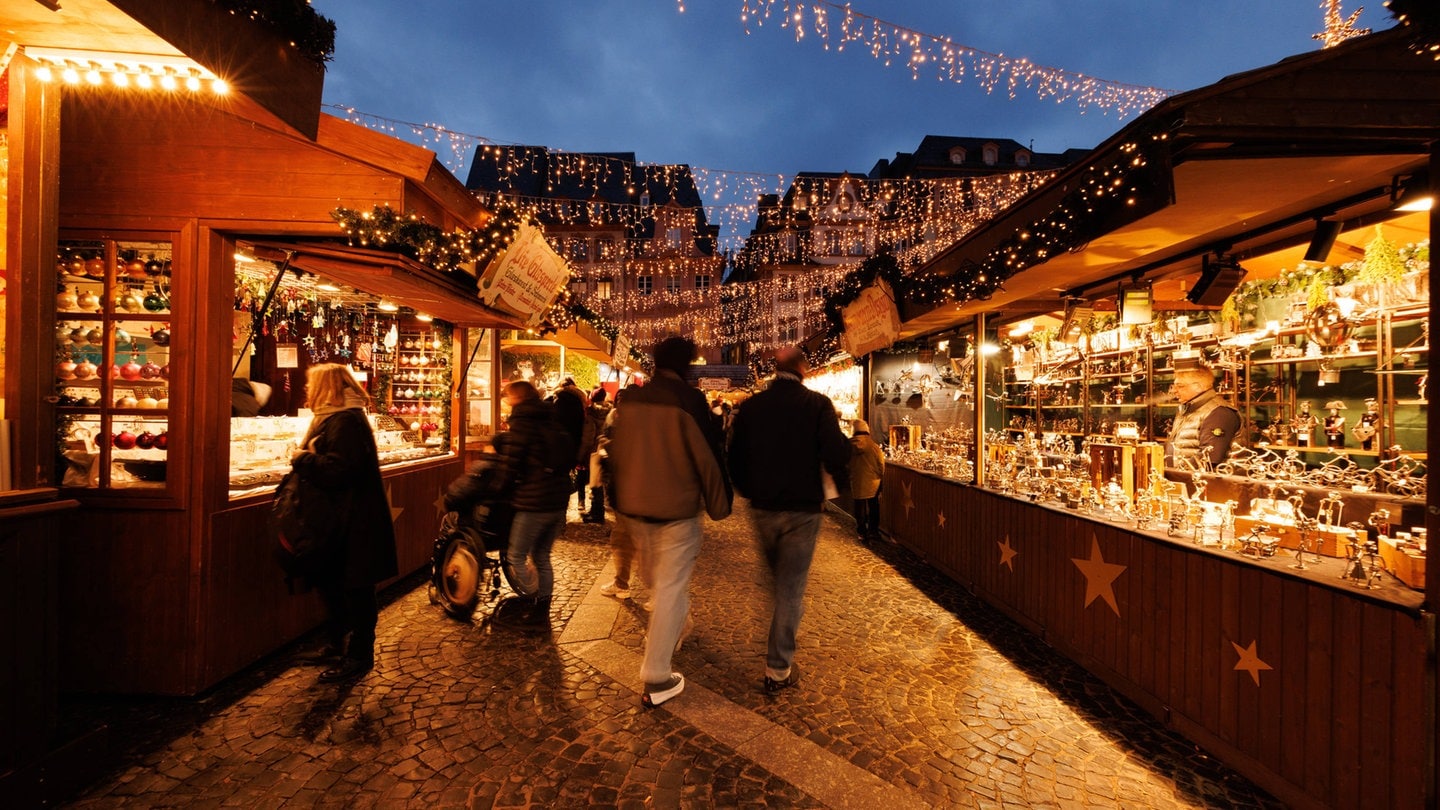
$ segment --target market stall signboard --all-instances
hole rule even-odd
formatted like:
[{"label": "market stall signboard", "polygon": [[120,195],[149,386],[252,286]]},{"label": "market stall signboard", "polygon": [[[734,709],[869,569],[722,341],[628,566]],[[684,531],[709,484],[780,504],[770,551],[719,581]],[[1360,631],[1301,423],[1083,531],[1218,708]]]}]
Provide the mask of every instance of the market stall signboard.
[{"label": "market stall signboard", "polygon": [[900,328],[900,319],[890,286],[884,280],[877,280],[875,284],[862,291],[856,299],[842,310],[842,318],[844,323],[843,346],[852,357],[859,357],[894,344]]},{"label": "market stall signboard", "polygon": [[485,305],[521,317],[529,327],[539,324],[568,281],[570,274],[569,266],[547,243],[541,230],[527,224],[522,225],[511,245],[487,267],[479,282],[479,297]]}]

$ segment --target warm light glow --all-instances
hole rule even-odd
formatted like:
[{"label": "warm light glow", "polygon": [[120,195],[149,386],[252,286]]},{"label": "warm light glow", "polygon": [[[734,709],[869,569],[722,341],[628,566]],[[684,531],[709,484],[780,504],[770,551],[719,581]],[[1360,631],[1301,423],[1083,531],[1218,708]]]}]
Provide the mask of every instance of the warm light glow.
[{"label": "warm light glow", "polygon": [[240,263],[251,263],[257,261],[253,256],[243,252],[238,251],[233,254],[233,258]]},{"label": "warm light glow", "polygon": [[326,283],[320,283],[315,286],[319,290],[329,292],[336,292],[340,291],[340,288],[332,284]]},{"label": "warm light glow", "polygon": [[423,322],[433,322],[433,317],[427,314],[417,312],[415,315],[416,320]]},{"label": "warm light glow", "polygon": [[54,80],[54,75],[51,69],[48,66],[42,65],[35,69],[34,75],[36,79],[42,82],[50,82]]},{"label": "warm light glow", "polygon": [[80,80],[80,74],[76,69],[68,67],[63,69],[62,74],[62,80],[69,84],[78,84]]},{"label": "warm light glow", "polygon": [[217,78],[211,81],[211,91],[217,95],[227,95],[230,89],[228,83],[222,79]]},{"label": "warm light glow", "polygon": [[154,88],[158,84],[168,90],[177,89],[181,78],[191,91],[201,91],[207,82],[214,93],[222,95],[229,92],[229,85],[209,70],[185,56],[94,51],[36,46],[27,46],[24,53],[39,63],[34,74],[38,81],[52,81],[58,70],[63,81],[72,84],[84,82],[97,87],[108,83],[117,88],[138,87],[144,89]]},{"label": "warm light glow", "polygon": [[388,301],[382,301],[376,307],[382,311],[391,312],[399,311],[398,305]]},{"label": "warm light glow", "polygon": [[171,91],[177,89],[178,85],[175,77],[167,73],[161,77],[160,84],[163,89]]},{"label": "warm light glow", "polygon": [[98,85],[102,84],[103,80],[101,73],[97,70],[92,68],[86,72],[85,77],[86,82],[92,85]]},{"label": "warm light glow", "polygon": [[1001,349],[999,345],[987,342],[981,345],[981,354],[984,356],[992,356],[999,353]]},{"label": "warm light glow", "polygon": [[198,92],[201,88],[201,81],[196,77],[192,75],[185,79],[185,87],[192,92]]}]

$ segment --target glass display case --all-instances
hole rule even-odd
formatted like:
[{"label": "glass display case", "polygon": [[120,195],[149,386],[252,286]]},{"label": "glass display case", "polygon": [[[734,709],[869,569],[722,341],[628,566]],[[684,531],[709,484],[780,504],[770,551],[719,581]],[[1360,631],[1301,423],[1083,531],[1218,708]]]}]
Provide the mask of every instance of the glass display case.
[{"label": "glass display case", "polygon": [[65,487],[164,491],[172,439],[169,430],[171,366],[170,362],[172,245],[169,241],[123,241],[100,239],[60,241],[57,259],[53,378],[58,458],[57,480]]}]

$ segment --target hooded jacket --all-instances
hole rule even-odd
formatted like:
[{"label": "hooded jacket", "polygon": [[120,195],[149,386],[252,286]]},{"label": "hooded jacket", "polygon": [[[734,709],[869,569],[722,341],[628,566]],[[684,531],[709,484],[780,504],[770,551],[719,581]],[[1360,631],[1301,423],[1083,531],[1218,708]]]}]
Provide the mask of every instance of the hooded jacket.
[{"label": "hooded jacket", "polygon": [[607,450],[617,511],[623,515],[656,521],[671,521],[695,518],[702,509],[715,521],[730,514],[732,497],[729,481],[724,471],[722,446],[703,394],[670,370],[659,370],[646,386],[627,390],[615,408]]}]

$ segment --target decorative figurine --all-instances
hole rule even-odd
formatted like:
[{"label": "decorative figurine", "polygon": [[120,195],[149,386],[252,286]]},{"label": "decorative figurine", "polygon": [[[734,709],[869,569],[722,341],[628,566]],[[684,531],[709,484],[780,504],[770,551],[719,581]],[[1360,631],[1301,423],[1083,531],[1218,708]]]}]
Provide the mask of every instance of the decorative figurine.
[{"label": "decorative figurine", "polygon": [[1382,417],[1378,408],[1378,401],[1374,398],[1365,398],[1366,410],[1354,427],[1352,432],[1356,439],[1361,442],[1362,449],[1372,450],[1375,437],[1381,425]]},{"label": "decorative figurine", "polygon": [[1345,429],[1346,419],[1341,413],[1345,404],[1339,400],[1329,401],[1325,406],[1329,413],[1323,423],[1323,429],[1325,433],[1327,446],[1331,448],[1343,448],[1345,444]]},{"label": "decorative figurine", "polygon": [[1311,402],[1302,400],[1299,404],[1299,411],[1293,420],[1291,426],[1295,439],[1295,444],[1300,447],[1309,447],[1313,439],[1313,431],[1318,424],[1318,420],[1311,410]]}]

